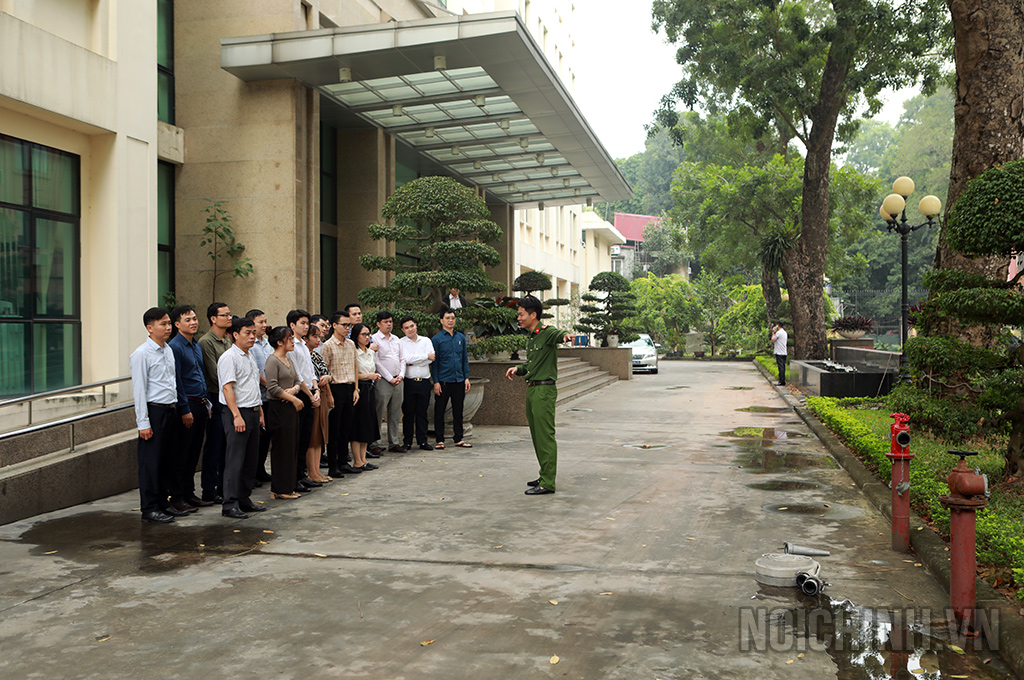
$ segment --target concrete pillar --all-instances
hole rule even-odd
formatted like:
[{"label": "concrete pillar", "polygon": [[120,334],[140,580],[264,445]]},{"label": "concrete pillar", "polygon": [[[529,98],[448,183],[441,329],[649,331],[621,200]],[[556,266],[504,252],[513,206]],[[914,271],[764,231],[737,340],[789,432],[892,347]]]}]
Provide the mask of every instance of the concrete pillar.
[{"label": "concrete pillar", "polygon": [[513,281],[516,275],[514,271],[515,256],[516,230],[514,209],[511,205],[501,203],[489,205],[491,219],[503,229],[503,236],[499,242],[493,244],[501,256],[502,260],[499,266],[486,269],[487,275],[491,278],[504,284],[506,288],[506,294],[512,294],[511,290]]},{"label": "concrete pillar", "polygon": [[394,167],[395,159],[393,139],[378,129],[339,130],[338,197],[339,210],[338,221],[338,271],[339,301],[341,305],[356,301],[358,292],[364,287],[386,285],[388,275],[384,272],[369,272],[360,266],[358,258],[363,253],[386,255],[394,253],[394,246],[382,240],[374,241],[367,233],[367,226],[380,219],[380,211],[386,199],[394,190]]}]

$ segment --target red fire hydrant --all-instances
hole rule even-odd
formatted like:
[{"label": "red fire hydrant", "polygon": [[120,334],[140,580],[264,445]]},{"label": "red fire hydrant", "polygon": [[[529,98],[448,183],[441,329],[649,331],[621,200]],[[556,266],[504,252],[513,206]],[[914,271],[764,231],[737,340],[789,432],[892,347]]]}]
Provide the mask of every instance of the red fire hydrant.
[{"label": "red fire hydrant", "polygon": [[891,459],[892,466],[890,486],[891,490],[891,512],[892,524],[891,545],[896,552],[908,553],[910,549],[910,533],[909,524],[910,498],[909,465],[914,456],[909,450],[909,444],[911,439],[907,423],[911,417],[902,413],[891,413],[894,423],[891,427],[891,449],[887,456]]},{"label": "red fire hydrant", "polygon": [[961,457],[959,462],[946,479],[951,494],[938,497],[940,503],[950,510],[950,601],[961,630],[972,631],[973,627],[976,595],[976,511],[986,505],[988,490],[987,477],[968,467],[966,458],[978,454],[972,451],[949,450],[949,453]]}]

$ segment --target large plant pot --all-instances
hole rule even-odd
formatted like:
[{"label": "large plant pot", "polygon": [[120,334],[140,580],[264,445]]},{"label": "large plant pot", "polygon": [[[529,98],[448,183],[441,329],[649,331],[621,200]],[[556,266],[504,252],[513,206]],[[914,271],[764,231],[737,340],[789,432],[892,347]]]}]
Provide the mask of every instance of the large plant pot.
[{"label": "large plant pot", "polygon": [[[473,428],[471,421],[472,417],[476,414],[482,404],[485,385],[491,381],[485,378],[474,378],[470,377],[471,390],[465,397],[463,408],[463,417],[464,433],[466,437],[472,436]],[[449,400],[445,413],[445,439],[450,441],[453,435],[452,422],[452,406]],[[428,407],[428,432],[436,437],[434,429],[434,394],[432,390]]]},{"label": "large plant pot", "polygon": [[611,348],[617,348],[618,346],[619,336],[611,334],[607,336],[607,346]]},{"label": "large plant pot", "polygon": [[865,330],[841,330],[837,332],[840,336],[846,339],[858,339],[864,336],[868,332]]}]

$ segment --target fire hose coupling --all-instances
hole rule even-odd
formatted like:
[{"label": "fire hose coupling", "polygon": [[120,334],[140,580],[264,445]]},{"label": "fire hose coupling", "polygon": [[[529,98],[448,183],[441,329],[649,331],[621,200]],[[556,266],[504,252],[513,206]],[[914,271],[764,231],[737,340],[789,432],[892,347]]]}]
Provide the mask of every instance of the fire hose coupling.
[{"label": "fire hose coupling", "polygon": [[896,487],[896,491],[898,495],[902,497],[910,488],[910,483],[907,481],[899,483]]},{"label": "fire hose coupling", "polygon": [[951,450],[947,452],[960,458],[957,465],[950,473],[946,480],[950,491],[949,497],[955,505],[957,501],[972,501],[978,497],[988,497],[990,492],[987,475],[980,474],[980,470],[976,468],[972,470],[967,464],[967,458],[979,454],[974,451]]},{"label": "fire hose coupling", "polygon": [[799,572],[796,576],[797,585],[805,595],[816,595],[821,592],[825,585],[820,576],[806,572]]},{"label": "fire hose coupling", "polygon": [[890,429],[891,449],[889,454],[886,454],[891,458],[913,458],[913,454],[909,453],[909,447],[911,440],[908,423],[910,419],[909,415],[897,412],[890,415],[895,420]]}]

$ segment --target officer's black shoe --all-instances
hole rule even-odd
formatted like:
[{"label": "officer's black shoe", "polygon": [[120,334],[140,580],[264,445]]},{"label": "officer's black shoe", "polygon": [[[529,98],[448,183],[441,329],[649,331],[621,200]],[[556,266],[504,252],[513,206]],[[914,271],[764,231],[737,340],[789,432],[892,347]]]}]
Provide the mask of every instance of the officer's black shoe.
[{"label": "officer's black shoe", "polygon": [[556,492],[554,490],[550,490],[540,486],[530,488],[525,491],[525,495],[538,495],[553,494]]},{"label": "officer's black shoe", "polygon": [[532,487],[538,487],[540,484],[540,480],[538,477],[538,479],[527,482],[527,486]]}]

